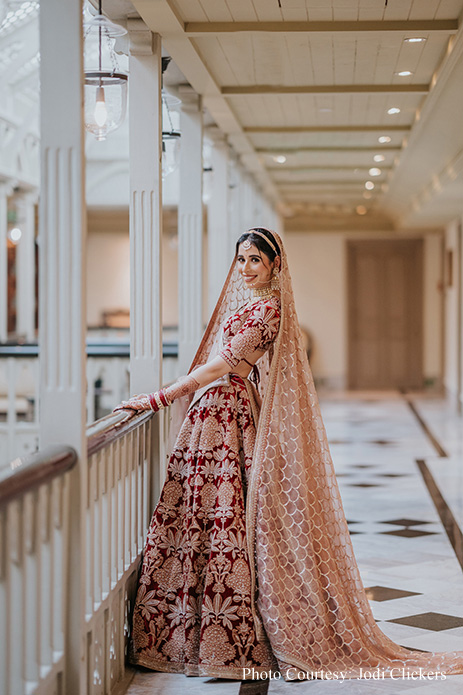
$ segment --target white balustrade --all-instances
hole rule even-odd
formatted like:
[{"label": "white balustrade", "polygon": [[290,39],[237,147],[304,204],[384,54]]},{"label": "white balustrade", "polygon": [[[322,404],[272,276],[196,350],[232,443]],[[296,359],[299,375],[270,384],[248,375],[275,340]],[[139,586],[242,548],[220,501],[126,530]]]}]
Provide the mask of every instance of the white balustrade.
[{"label": "white balustrade", "polygon": [[[69,565],[68,516],[70,490],[68,469],[76,460],[74,451],[61,448],[43,456],[36,454],[21,464],[33,475],[44,466],[49,470],[58,464],[58,471],[54,476],[46,475],[32,487],[27,487],[8,497],[4,481],[0,480],[0,600],[0,692],[5,695],[47,695],[60,692],[65,659],[66,591]],[[13,465],[22,463],[17,459]]]},{"label": "white balustrade", "polygon": [[85,527],[83,564],[84,568],[85,628],[84,636],[86,669],[88,681],[85,693],[89,695],[105,695],[111,693],[124,676],[130,615],[137,584],[138,570],[146,532],[152,514],[151,481],[154,452],[153,439],[154,421],[150,412],[137,417],[138,425],[119,438],[111,441],[91,453],[101,436],[102,420],[87,429],[90,436],[87,478],[87,493],[84,499],[82,513]]},{"label": "white balustrade", "polygon": [[[80,505],[81,550],[75,549],[71,537],[70,501],[73,493],[68,469],[77,460],[72,448],[54,447],[51,458],[46,451],[13,461],[8,475],[4,470],[0,477],[0,658],[0,692],[4,695],[38,695],[63,694],[67,664],[74,661],[69,655],[71,632],[80,631],[81,659],[81,695],[107,695],[123,691],[126,676],[127,648],[130,626],[130,618],[138,580],[138,571],[147,530],[164,476],[165,466],[159,466],[156,417],[149,411],[128,419],[125,413],[112,414],[88,427],[88,459],[81,479],[83,492]],[[69,610],[69,573],[80,576],[83,614],[78,626],[72,623],[72,614]],[[163,411],[157,417],[167,436],[171,434],[170,421],[181,413],[176,409]],[[166,441],[164,452],[171,443]]]}]

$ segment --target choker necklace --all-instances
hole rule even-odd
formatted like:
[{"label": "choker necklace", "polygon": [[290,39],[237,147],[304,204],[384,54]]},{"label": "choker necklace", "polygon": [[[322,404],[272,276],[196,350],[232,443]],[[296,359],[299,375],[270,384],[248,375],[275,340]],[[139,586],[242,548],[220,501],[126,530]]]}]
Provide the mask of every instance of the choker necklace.
[{"label": "choker necklace", "polygon": [[265,299],[269,298],[273,296],[273,291],[272,289],[269,285],[268,287],[258,288],[253,288],[253,297],[256,298],[260,298]]}]

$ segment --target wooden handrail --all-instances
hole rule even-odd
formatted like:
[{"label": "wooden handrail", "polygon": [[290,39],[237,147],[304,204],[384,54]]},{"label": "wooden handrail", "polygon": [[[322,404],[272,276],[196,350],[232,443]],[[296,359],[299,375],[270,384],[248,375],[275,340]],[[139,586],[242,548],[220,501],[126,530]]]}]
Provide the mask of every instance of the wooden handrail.
[{"label": "wooden handrail", "polygon": [[109,414],[93,423],[87,427],[87,454],[90,456],[119,439],[138,427],[153,416],[153,411],[149,410],[138,413],[127,410]]},{"label": "wooden handrail", "polygon": [[63,446],[51,446],[44,449],[14,460],[7,469],[0,472],[0,505],[47,482],[71,469],[77,463],[77,455],[73,447]]}]

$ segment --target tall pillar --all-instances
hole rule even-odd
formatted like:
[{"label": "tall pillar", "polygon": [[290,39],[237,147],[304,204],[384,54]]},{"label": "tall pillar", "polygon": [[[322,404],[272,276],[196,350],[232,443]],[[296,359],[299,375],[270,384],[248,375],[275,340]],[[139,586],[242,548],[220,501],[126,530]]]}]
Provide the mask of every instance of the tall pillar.
[{"label": "tall pillar", "polygon": [[235,251],[236,242],[240,235],[245,231],[241,225],[240,198],[240,175],[239,166],[236,159],[229,159],[228,190],[228,249],[229,259],[233,258]]},{"label": "tall pillar", "polygon": [[8,310],[7,306],[8,294],[8,262],[7,239],[8,217],[8,186],[4,184],[0,184],[0,343],[7,341],[8,331],[7,325],[8,317]]},{"label": "tall pillar", "polygon": [[64,649],[66,660],[62,690],[69,695],[78,695],[85,681],[85,665],[83,661],[83,628],[84,624],[83,573],[81,562],[81,540],[84,530],[84,518],[81,512],[81,499],[86,486],[87,454],[85,405],[86,399],[85,344],[86,330],[86,232],[84,164],[82,25],[82,3],[75,0],[48,0],[40,4],[40,60],[41,187],[39,225],[40,285],[40,447],[64,444],[74,447],[78,455],[78,463],[70,473],[69,524],[69,563],[67,581],[70,600],[65,612],[64,644],[50,644],[52,651]]},{"label": "tall pillar", "polygon": [[181,119],[180,124],[182,135],[180,165],[180,192],[178,221],[179,235],[179,373],[185,374],[198,347],[203,332],[203,231],[202,192],[202,167],[203,122],[201,97],[192,91],[183,90],[180,95],[182,100]]},{"label": "tall pillar", "polygon": [[19,212],[19,221],[22,234],[17,250],[17,333],[25,338],[27,342],[33,342],[35,338],[35,210],[36,194],[30,193],[24,193],[18,202]]},{"label": "tall pillar", "polygon": [[208,208],[208,257],[210,261],[208,265],[208,315],[211,315],[221,291],[222,287],[230,266],[231,260],[229,252],[229,236],[228,229],[229,219],[228,212],[229,190],[229,147],[223,134],[217,129],[208,129],[208,134],[213,141],[212,158],[212,185],[211,196]]},{"label": "tall pillar", "polygon": [[130,184],[130,277],[131,289],[130,314],[130,393],[134,394],[153,391],[161,387],[162,369],[161,264],[162,214],[162,178],[161,174],[162,152],[161,49],[161,37],[152,33],[141,19],[129,19],[127,23],[130,41],[129,62],[130,83],[129,94],[129,150]]}]

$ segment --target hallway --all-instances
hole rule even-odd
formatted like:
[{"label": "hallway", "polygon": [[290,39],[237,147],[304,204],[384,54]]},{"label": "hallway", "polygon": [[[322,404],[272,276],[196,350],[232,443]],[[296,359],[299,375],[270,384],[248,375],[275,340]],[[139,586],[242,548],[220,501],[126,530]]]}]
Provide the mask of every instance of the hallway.
[{"label": "hallway", "polygon": [[[322,410],[357,559],[374,615],[381,628],[389,637],[403,646],[426,651],[463,650],[463,550],[462,539],[463,517],[463,475],[459,462],[463,448],[462,422],[446,399],[420,395],[403,395],[393,392],[340,392],[321,395]],[[207,678],[187,679],[182,675],[154,673],[147,671],[136,671],[128,691],[129,695],[171,695],[185,690],[190,694],[222,695],[311,694],[342,692],[351,695],[358,693],[402,693],[412,691],[418,695],[462,692],[463,675],[449,677],[444,681],[384,680],[380,682],[356,679],[334,684],[328,681],[289,683],[281,681],[236,683]],[[453,533],[454,548],[443,526],[452,527],[452,517],[456,523]]]}]

